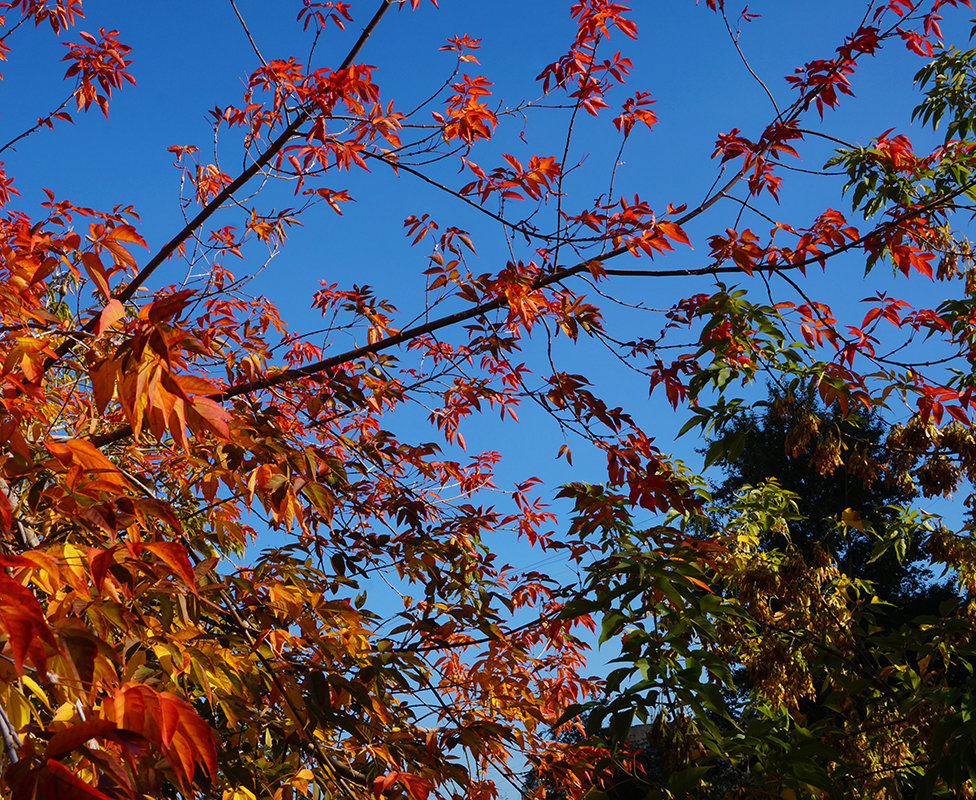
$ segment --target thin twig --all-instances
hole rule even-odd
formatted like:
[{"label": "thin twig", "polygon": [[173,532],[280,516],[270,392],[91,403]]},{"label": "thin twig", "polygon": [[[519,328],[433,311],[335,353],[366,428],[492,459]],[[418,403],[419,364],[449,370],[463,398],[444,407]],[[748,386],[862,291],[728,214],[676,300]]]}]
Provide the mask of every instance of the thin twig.
[{"label": "thin twig", "polygon": [[230,3],[253,50],[263,65],[267,68],[267,61],[263,56],[251,33],[247,24],[237,6],[235,0],[229,0]]}]

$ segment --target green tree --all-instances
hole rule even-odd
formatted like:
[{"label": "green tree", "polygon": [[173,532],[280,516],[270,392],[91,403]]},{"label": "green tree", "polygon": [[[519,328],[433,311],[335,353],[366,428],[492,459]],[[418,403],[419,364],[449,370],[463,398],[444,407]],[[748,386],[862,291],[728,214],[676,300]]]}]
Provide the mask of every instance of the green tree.
[{"label": "green tree", "polygon": [[[904,446],[905,429],[888,430],[875,414],[842,414],[837,407],[825,408],[810,391],[772,392],[755,414],[738,416],[721,431],[708,453],[725,478],[713,489],[711,511],[697,518],[702,541],[721,540],[722,533],[738,529],[750,553],[739,581],[723,583],[727,600],[755,611],[746,627],[716,611],[708,636],[738,628],[752,630],[754,648],[740,650],[745,663],[726,662],[733,681],[709,704],[696,697],[692,703],[668,709],[666,704],[653,708],[651,724],[633,728],[626,742],[616,741],[612,704],[591,710],[589,729],[595,743],[618,749],[617,761],[608,755],[594,785],[612,800],[637,800],[685,785],[693,788],[695,798],[721,798],[734,791],[754,789],[755,755],[732,758],[717,750],[709,759],[699,743],[690,744],[681,731],[701,725],[718,740],[735,740],[743,731],[769,724],[768,697],[756,682],[772,687],[771,677],[799,679],[804,672],[800,664],[783,664],[784,649],[800,643],[804,627],[784,628],[776,613],[801,621],[784,581],[809,582],[818,571],[830,576],[822,586],[852,592],[842,614],[848,615],[856,658],[839,666],[875,680],[899,652],[905,665],[918,657],[910,642],[925,639],[922,629],[945,607],[958,612],[958,595],[950,581],[935,582],[924,543],[925,520],[908,506],[918,495],[930,492],[920,460]],[[848,728],[852,715],[863,720],[874,715],[871,694],[846,693],[839,711],[837,695],[828,689],[822,653],[814,652],[806,685],[793,684],[795,715],[808,730],[839,731]],[[965,661],[949,661],[939,679],[946,694],[966,688]],[[688,621],[675,624],[679,637],[688,630]],[[533,773],[526,788],[535,789],[540,779]],[[693,721],[687,715],[694,704],[701,704]],[[663,635],[658,625],[659,642],[667,641],[673,630]],[[802,620],[807,629],[814,620],[809,616]],[[646,655],[637,661],[646,671]],[[646,533],[651,540],[663,530]]]},{"label": "green tree", "polygon": [[[916,522],[906,523],[906,510],[919,493],[911,474],[919,461],[912,452],[889,446],[885,425],[876,414],[843,414],[836,405],[826,408],[817,402],[813,390],[794,392],[772,392],[757,414],[739,416],[729,422],[716,442],[717,463],[726,476],[715,488],[714,497],[719,503],[730,503],[742,490],[773,481],[794,495],[798,517],[789,524],[788,536],[772,533],[762,546],[778,548],[795,547],[806,561],[813,559],[817,547],[827,552],[847,578],[868,581],[875,594],[896,609],[899,618],[911,618],[923,613],[936,613],[939,603],[955,596],[949,581],[935,581]],[[898,546],[885,548],[885,542],[898,542]]]},{"label": "green tree", "polygon": [[[668,328],[689,328],[695,344],[667,363],[656,340],[637,343],[658,357],[651,386],[662,385],[675,408],[688,404],[686,431],[719,432],[708,460],[734,463],[742,452],[750,463],[711,498],[702,486],[700,504],[675,508],[651,529],[640,529],[625,508],[639,493],[597,505],[592,487],[571,487],[579,526],[615,536],[618,548],[590,566],[585,597],[567,605],[566,614],[602,611],[601,641],[620,643],[619,667],[608,676],[606,698],[565,712],[586,717],[588,732],[616,750],[634,720],[652,725],[652,743],[669,778],[656,792],[666,797],[845,798],[973,797],[976,792],[976,654],[971,631],[976,620],[976,528],[908,507],[915,490],[925,498],[971,492],[976,478],[976,437],[973,430],[976,279],[973,250],[955,215],[971,213],[976,193],[972,106],[976,91],[976,51],[928,47],[900,25],[897,34],[915,51],[933,59],[915,77],[925,94],[914,116],[936,127],[947,122],[945,140],[927,152],[916,151],[907,136],[886,131],[863,144],[846,143],[825,166],[844,171],[853,208],[872,229],[863,234],[832,209],[802,233],[777,222],[768,236],[733,228],[708,240],[717,263],[731,262],[751,278],[761,271],[763,287],[751,288],[745,279],[687,300],[670,310]],[[833,256],[862,250],[865,276],[889,261],[897,280],[918,273],[942,283],[933,309],[890,296],[887,282],[846,325],[794,279]],[[877,45],[880,28],[868,24],[838,48],[837,59],[809,63],[788,81],[821,87],[810,103],[821,113],[849,88],[850,51]],[[766,409],[735,394],[764,376],[777,385],[814,387],[820,406],[786,400],[770,421],[784,430],[763,441]],[[954,577],[959,593],[929,583],[924,558]],[[716,145],[727,160],[750,149],[735,131]],[[921,7],[899,0],[879,6],[908,20]],[[804,461],[808,477],[798,482],[789,471]],[[743,699],[735,676],[743,670],[749,690]],[[768,460],[789,461],[778,479]],[[731,791],[723,784],[730,770],[741,778]],[[889,419],[882,449],[878,416]],[[930,350],[940,339],[949,345],[939,355]],[[799,237],[781,246],[783,230]],[[879,343],[897,330],[898,342]],[[947,288],[959,278],[961,293]]]},{"label": "green tree", "polygon": [[[568,714],[588,713],[588,730],[615,752],[633,720],[651,724],[644,780],[612,778],[607,783],[629,789],[626,797],[711,798],[735,797],[887,797],[968,796],[976,768],[974,708],[976,653],[970,633],[976,606],[971,600],[946,600],[934,614],[897,618],[866,584],[845,574],[825,549],[815,547],[809,560],[789,540],[790,525],[801,521],[796,496],[773,482],[741,492],[706,518],[676,517],[670,525],[634,533],[633,541],[591,568],[589,604],[607,609],[601,634],[603,641],[620,641],[620,665],[608,678],[607,697],[589,709],[571,708]],[[716,516],[724,522],[706,538],[701,532]]]}]

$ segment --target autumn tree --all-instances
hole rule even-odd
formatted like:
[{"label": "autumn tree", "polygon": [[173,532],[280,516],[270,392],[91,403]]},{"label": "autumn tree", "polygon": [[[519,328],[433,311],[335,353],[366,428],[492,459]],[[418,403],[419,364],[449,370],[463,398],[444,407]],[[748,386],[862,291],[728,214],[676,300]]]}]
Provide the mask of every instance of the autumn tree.
[{"label": "autumn tree", "polygon": [[[673,150],[654,146],[667,114],[654,85],[630,85],[649,36],[671,17],[605,0],[491,5],[513,60],[506,68],[482,66],[479,31],[445,29],[452,10],[413,0],[181,5],[150,20],[151,37],[171,49],[203,30],[208,45],[186,55],[168,48],[155,88],[185,91],[208,74],[198,66],[220,36],[211,14],[246,46],[234,51],[243,92],[207,101],[209,126],[165,145],[174,170],[157,184],[149,167],[115,168],[125,149],[72,148],[92,115],[116,120],[120,99],[140,90],[139,53],[96,2],[7,0],[0,51],[32,117],[6,135],[0,184],[0,442],[0,721],[3,791],[12,798],[259,797],[490,797],[527,762],[577,795],[606,752],[549,733],[602,688],[585,667],[586,629],[621,638],[626,665],[609,677],[612,730],[656,708],[673,773],[690,786],[710,767],[693,763],[707,754],[750,765],[757,797],[848,787],[895,795],[922,773],[932,789],[971,791],[969,689],[947,690],[941,677],[969,660],[976,559],[968,530],[930,524],[921,543],[931,558],[952,568],[968,594],[956,611],[918,635],[866,655],[859,638],[870,630],[871,598],[844,578],[828,552],[807,563],[757,546],[796,517],[790,496],[767,488],[729,503],[721,529],[702,537],[703,480],[670,452],[669,414],[647,413],[646,390],[705,435],[750,411],[753,380],[764,374],[805,381],[842,415],[870,409],[902,423],[891,443],[914,452],[927,487],[948,495],[974,471],[970,247],[958,226],[975,198],[970,113],[975,54],[942,46],[943,13],[958,32],[961,0],[869,1],[827,47],[769,86],[752,67],[744,30],[763,30],[766,43],[796,39],[796,30],[765,30],[756,10],[731,13],[717,0],[685,5],[694,31],[727,33],[728,57],[768,106],[736,105],[737,126],[701,133],[710,115],[695,107]],[[949,135],[917,152],[906,135],[865,120],[852,143],[835,134],[829,121],[852,104],[861,67],[918,57],[918,118]],[[285,319],[270,296],[305,273],[280,259],[305,229],[319,233],[312,318]],[[758,713],[733,736],[711,724],[734,662],[752,667]],[[851,713],[807,740],[795,704],[815,691],[865,697],[870,718]],[[34,171],[64,155],[105,197],[85,202],[33,180]],[[382,266],[392,296],[362,280],[367,263],[336,264],[340,246],[363,256],[404,235],[411,246]],[[521,462],[545,448],[590,479],[558,489]],[[864,308],[832,310],[828,279],[867,272]],[[635,179],[637,164],[703,164],[671,189]],[[152,196],[172,191],[176,214],[149,224],[127,197],[150,184]],[[820,156],[827,142],[855,210],[840,212],[842,186],[795,160]],[[934,303],[897,298],[890,275],[938,284]],[[389,222],[383,202],[423,192],[438,200]],[[152,130],[184,112],[186,97],[152,106]],[[369,228],[342,238],[355,201],[365,205]],[[636,404],[606,367],[618,365],[641,386]],[[51,56],[66,86],[43,84]],[[810,20],[830,22],[820,2],[803,7]],[[709,136],[707,150],[684,151],[694,133]],[[802,202],[777,209],[794,181]],[[383,90],[385,79],[407,85],[401,98]],[[153,131],[142,129],[124,140],[136,149]],[[832,196],[821,206],[811,180]]]},{"label": "autumn tree", "polygon": [[[910,527],[906,531],[904,519],[917,497],[933,491],[912,472],[920,465],[912,450],[885,448],[886,431],[877,417],[864,413],[840,414],[837,408],[824,409],[804,391],[787,393],[773,391],[754,416],[737,417],[710,446],[725,477],[715,488],[715,499],[727,503],[745,489],[773,481],[794,495],[798,517],[789,527],[789,542],[773,540],[765,544],[779,549],[792,545],[809,561],[817,548],[826,550],[844,573],[854,579],[869,581],[875,594],[893,607],[893,613],[900,619],[914,617],[923,612],[936,613],[939,603],[954,596],[950,586],[933,575],[921,539]],[[898,542],[899,548],[885,547],[885,542]]]}]

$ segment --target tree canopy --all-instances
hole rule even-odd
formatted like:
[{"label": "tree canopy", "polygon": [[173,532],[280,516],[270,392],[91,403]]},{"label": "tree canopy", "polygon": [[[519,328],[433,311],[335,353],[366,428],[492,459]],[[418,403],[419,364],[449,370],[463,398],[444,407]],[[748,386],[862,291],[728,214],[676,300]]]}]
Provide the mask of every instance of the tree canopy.
[{"label": "tree canopy", "polygon": [[[965,230],[976,200],[974,98],[976,50],[963,50],[966,0],[872,0],[834,17],[824,2],[730,9],[720,0],[628,7],[610,0],[477,4],[376,0],[118,6],[83,0],[5,0],[0,44],[10,101],[0,169],[0,791],[17,800],[161,797],[491,799],[528,764],[575,796],[590,786],[607,750],[551,735],[597,701],[590,725],[623,737],[634,717],[653,723],[675,795],[713,781],[716,759],[748,773],[747,797],[897,796],[973,792],[972,646],[976,552],[967,521],[913,516],[877,531],[882,557],[924,554],[957,578],[962,599],[917,626],[879,625],[879,598],[843,571],[841,549],[769,547],[801,520],[801,496],[769,482],[714,502],[674,435],[713,437],[710,463],[732,451],[728,433],[760,407],[760,381],[810,386],[841,428],[871,414],[893,426],[886,452],[906,454],[891,479],[934,496],[969,492],[976,469],[974,266]],[[604,680],[585,661],[591,632],[621,645],[620,666]],[[777,82],[749,51],[793,60],[801,27],[825,49],[790,62]],[[740,664],[754,687],[748,716],[734,714],[726,698]],[[889,98],[896,84],[920,129],[914,146]],[[465,27],[482,13],[496,20],[488,38]],[[829,717],[805,717],[805,698],[836,709]],[[240,83],[210,87],[219,61]],[[869,520],[841,511],[841,523],[866,534]],[[686,68],[655,61],[673,45]],[[142,25],[127,39],[112,14]],[[142,74],[139,49],[161,48]],[[125,106],[148,83],[146,106]],[[201,85],[216,94],[190,109]]]},{"label": "tree canopy", "polygon": [[[768,611],[786,605],[783,589],[770,585],[763,600],[769,607],[761,614],[750,608],[755,588],[748,583],[787,570],[793,579],[805,579],[814,565],[835,565],[834,581],[846,585],[853,595],[851,630],[859,639],[860,660],[830,662],[814,649],[804,667],[813,679],[805,689],[792,685],[788,704],[804,729],[803,736],[823,745],[838,737],[837,730],[851,729],[851,718],[867,719],[876,712],[857,675],[878,681],[893,664],[903,668],[921,656],[911,651],[912,642],[924,642],[936,619],[959,612],[959,599],[949,579],[936,580],[924,548],[926,521],[909,507],[919,493],[930,493],[933,487],[912,480],[918,457],[886,442],[900,439],[901,429],[886,430],[876,416],[823,408],[804,391],[788,393],[771,390],[765,405],[731,421],[710,449],[725,476],[712,493],[714,507],[702,535],[714,537],[719,529],[744,529],[753,546],[751,572],[730,581],[709,580],[710,588],[723,587],[729,607],[712,613],[719,624],[745,628],[734,614],[744,612],[753,636],[776,631],[793,638],[795,647],[812,631],[775,624]],[[736,749],[725,745],[761,717],[770,722],[769,693],[752,681],[766,682],[767,665],[749,657],[749,647],[737,646],[723,652],[731,678],[711,705],[698,708],[722,745],[696,754],[695,771],[685,775],[674,749],[674,732],[666,708],[655,708],[649,724],[633,727],[623,743],[606,727],[593,735],[596,740],[619,746],[630,756],[616,762],[608,757],[594,784],[612,800],[638,800],[665,795],[675,774],[695,798],[722,798],[757,788],[753,773],[760,764],[752,752],[729,758]],[[940,672],[928,672],[929,688],[942,691],[947,699],[971,690],[969,656],[959,651],[946,659]],[[827,769],[818,777],[821,788],[850,797],[853,787],[829,782]],[[852,676],[859,691],[844,690],[845,678],[825,673],[828,665]],[[895,796],[909,786],[914,797],[919,787],[908,770]],[[602,722],[607,719],[606,709],[597,704],[589,713]],[[908,691],[910,702],[922,702],[916,685]],[[771,665],[783,668],[783,650]],[[774,525],[756,516],[771,512]],[[805,762],[808,776],[817,770]],[[529,788],[540,779],[533,774]]]},{"label": "tree canopy", "polygon": [[[920,530],[910,529],[920,521],[915,519],[906,526],[904,518],[911,515],[910,507],[917,496],[939,491],[924,482],[925,473],[912,473],[919,465],[916,453],[885,444],[889,433],[876,415],[854,414],[842,415],[837,408],[823,409],[805,393],[800,396],[771,392],[765,412],[733,419],[718,440],[731,445],[716,460],[726,475],[714,492],[715,500],[728,503],[746,488],[758,487],[771,480],[793,494],[798,517],[789,524],[788,541],[769,540],[765,545],[779,549],[792,545],[809,561],[818,547],[826,551],[846,576],[870,582],[876,595],[893,606],[900,618],[916,616],[923,611],[934,614],[940,602],[954,596],[950,585],[932,575]],[[884,548],[887,541],[895,541],[900,546]],[[896,440],[902,429],[890,431]]]}]

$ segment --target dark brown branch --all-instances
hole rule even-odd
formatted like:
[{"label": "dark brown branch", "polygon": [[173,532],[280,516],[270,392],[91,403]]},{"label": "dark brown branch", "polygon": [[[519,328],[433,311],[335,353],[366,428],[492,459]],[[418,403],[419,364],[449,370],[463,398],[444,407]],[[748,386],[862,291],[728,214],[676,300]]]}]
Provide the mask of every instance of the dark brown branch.
[{"label": "dark brown branch", "polygon": [[[361,346],[305,366],[286,370],[232,386],[222,392],[210,395],[210,399],[221,402],[321,373],[363,357],[374,355],[430,333],[488,314],[505,306],[505,298],[499,297],[472,307],[402,331],[374,343]],[[943,196],[900,216],[862,236],[827,253],[790,264],[755,266],[753,272],[778,272],[795,269],[820,262],[863,244],[867,239],[878,235],[879,231],[894,227],[948,201],[976,185],[975,180],[962,186],[947,196]],[[632,251],[625,245],[616,248],[595,259],[589,259],[538,278],[533,284],[534,290],[544,288],[590,269],[591,265]],[[741,272],[741,268],[715,265],[696,269],[674,270],[604,270],[608,274],[636,277],[673,277],[716,274],[722,272]],[[743,167],[721,190],[677,220],[677,224],[683,224],[699,215],[725,195],[734,184],[745,174],[747,167]],[[103,446],[120,441],[132,435],[132,426],[125,425],[109,433],[91,438],[95,446]]]},{"label": "dark brown branch", "polygon": [[[374,343],[361,346],[311,364],[283,371],[257,379],[234,385],[222,392],[208,396],[213,400],[221,402],[317,374],[363,357],[379,353],[424,335],[482,316],[505,306],[506,300],[500,297],[477,305],[465,310],[407,329]],[[564,280],[589,269],[591,265],[631,252],[630,247],[623,245],[603,254],[599,258],[582,261],[572,266],[541,277],[533,283],[533,288],[537,290]],[[725,195],[734,184],[745,174],[748,167],[744,167],[717,192],[676,221],[679,226],[698,216]],[[132,435],[133,429],[128,424],[109,433],[93,437],[91,441],[99,447],[118,442]]]},{"label": "dark brown branch", "polygon": [[[399,332],[375,343],[364,345],[308,365],[287,370],[232,386],[222,392],[209,396],[213,400],[221,402],[317,374],[363,357],[376,354],[441,329],[482,316],[505,306],[506,302],[504,298],[499,297],[464,310]],[[537,290],[564,280],[589,269],[590,265],[631,252],[629,246],[620,246],[604,254],[597,259],[589,259],[539,278],[532,285]],[[696,208],[682,216],[677,222],[681,225],[702,213],[724,195],[745,173],[745,167],[719,191]],[[95,446],[103,446],[120,441],[132,435],[132,427],[127,425],[106,434],[91,438]]]},{"label": "dark brown branch", "polygon": [[[126,286],[113,295],[123,303],[127,302],[161,264],[165,261],[226,202],[266,166],[296,134],[301,126],[313,116],[311,110],[307,109],[299,114],[252,164],[243,171],[219,193],[174,237],[162,247]],[[343,71],[349,67],[367,41],[394,0],[382,0],[381,4],[336,71]],[[57,348],[55,356],[48,359],[44,366],[45,371],[59,358],[63,356],[73,348],[78,338],[68,338]],[[82,333],[91,333],[95,328],[98,319],[95,315],[82,328]]]}]

